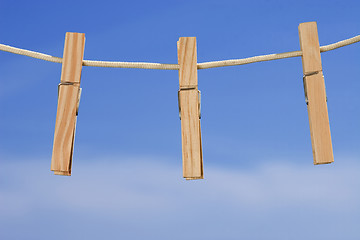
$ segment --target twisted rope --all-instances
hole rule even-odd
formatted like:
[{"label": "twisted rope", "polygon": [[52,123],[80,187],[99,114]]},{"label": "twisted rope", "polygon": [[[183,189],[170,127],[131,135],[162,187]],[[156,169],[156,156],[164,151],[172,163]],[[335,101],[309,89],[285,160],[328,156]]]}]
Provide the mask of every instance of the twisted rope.
[{"label": "twisted rope", "polygon": [[[301,51],[294,51],[292,52],[288,52],[276,54],[263,55],[240,59],[235,59],[219,61],[206,62],[197,64],[197,69],[204,69],[220,67],[241,65],[253,63],[287,58],[303,56]],[[83,60],[83,66],[100,67],[123,68],[157,69],[164,70],[178,70],[180,65],[176,64],[148,63],[144,62],[123,62],[105,61]],[[46,61],[58,63],[62,63],[62,58],[56,57],[49,55],[37,52],[13,47],[8,45],[0,44],[0,50],[12,53],[26,56],[39,59]],[[324,52],[333,50],[342,47],[353,44],[360,41],[360,35],[341,41],[331,44],[320,47],[320,52]]]}]

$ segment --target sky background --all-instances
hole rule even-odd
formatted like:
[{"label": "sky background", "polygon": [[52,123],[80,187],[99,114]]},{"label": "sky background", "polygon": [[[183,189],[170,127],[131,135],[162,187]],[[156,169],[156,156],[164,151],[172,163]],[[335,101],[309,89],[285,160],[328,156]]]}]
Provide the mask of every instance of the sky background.
[{"label": "sky background", "polygon": [[[303,89],[301,57],[239,66],[198,70],[199,89],[202,93],[202,117],[201,121],[205,180],[187,181],[182,178],[181,133],[177,99],[178,72],[173,70],[121,69],[82,67],[82,93],[77,124],[72,177],[53,176],[50,167],[57,103],[57,86],[60,81],[62,65],[0,51],[0,239],[9,240],[56,239],[142,239],[228,239],[265,240],[360,239],[360,80],[360,43],[322,54],[335,162],[329,165],[313,166],[308,118]],[[88,60],[133,61],[177,63],[176,43],[179,37],[197,36],[198,62],[240,58],[299,50],[298,25],[303,22],[317,21],[320,45],[326,45],[360,34],[360,2],[352,0],[302,1],[109,1],[16,1],[0,0],[0,43],[62,57],[65,32],[83,32],[86,37],[84,58]]]}]

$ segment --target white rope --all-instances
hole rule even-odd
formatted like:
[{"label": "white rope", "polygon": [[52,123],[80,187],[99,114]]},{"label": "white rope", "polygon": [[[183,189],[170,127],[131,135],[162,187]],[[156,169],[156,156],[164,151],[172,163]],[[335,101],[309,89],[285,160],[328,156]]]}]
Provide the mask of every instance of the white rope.
[{"label": "white rope", "polygon": [[241,59],[225,60],[221,61],[217,61],[201,63],[198,64],[198,69],[205,69],[219,67],[231,66],[248,64],[258,62],[274,60],[286,58],[297,57],[302,55],[302,51],[295,51],[293,52],[288,52],[277,54],[271,54],[267,55],[257,56]]},{"label": "white rope", "polygon": [[[267,55],[257,56],[241,59],[228,60],[208,62],[198,64],[198,69],[203,69],[219,67],[230,66],[241,65],[253,63],[258,62],[274,60],[287,58],[303,56],[301,51],[294,51],[292,52],[288,52],[277,54],[271,54]],[[320,52],[324,52],[329,51],[355,43],[360,41],[360,35],[341,41],[328,45],[320,47]]]},{"label": "white rope", "polygon": [[[237,59],[218,61],[206,62],[197,64],[198,69],[205,69],[219,67],[231,66],[248,64],[258,62],[274,60],[302,56],[302,51],[294,51],[292,52],[288,52],[282,53],[257,56],[241,59]],[[173,70],[178,70],[180,65],[176,64],[165,64],[157,63],[135,62],[123,62],[103,61],[83,60],[83,66],[101,67],[122,68],[133,68],[150,69]],[[2,44],[0,44],[0,50],[12,53],[26,56],[43,60],[58,63],[62,63],[62,58],[56,57],[49,55],[41,53],[23,49],[17,48]],[[320,47],[320,52],[324,52],[329,51],[352,44],[360,41],[360,35],[354,37],[328,45]]]},{"label": "white rope", "polygon": [[20,55],[22,55],[26,56],[43,60],[52,62],[61,63],[62,63],[62,58],[56,57],[51,56],[46,54],[41,53],[23,49],[17,48],[10,46],[2,44],[0,44],[0,50]]},{"label": "white rope", "polygon": [[83,66],[101,67],[122,68],[131,68],[150,69],[171,70],[178,70],[180,65],[176,64],[166,64],[156,63],[136,62],[121,62],[103,61],[83,60]]}]

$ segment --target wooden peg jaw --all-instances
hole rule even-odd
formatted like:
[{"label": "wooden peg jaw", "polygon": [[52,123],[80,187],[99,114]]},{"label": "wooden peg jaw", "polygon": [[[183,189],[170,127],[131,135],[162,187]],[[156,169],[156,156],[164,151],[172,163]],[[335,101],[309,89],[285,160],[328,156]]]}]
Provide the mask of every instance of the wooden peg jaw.
[{"label": "wooden peg jaw", "polygon": [[74,145],[76,123],[80,94],[81,90],[80,87],[82,64],[84,52],[85,38],[85,34],[81,33],[66,33],[64,50],[62,68],[61,81],[58,87],[58,104],[55,128],[54,140],[51,166],[51,170],[57,175],[71,176],[71,174]]},{"label": "wooden peg jaw", "polygon": [[333,152],[330,129],[327,105],[327,101],[325,88],[325,84],[322,71],[321,56],[316,22],[309,22],[299,24],[299,32],[300,44],[302,52],[303,77],[304,87],[308,110],[310,130],[313,152],[314,164],[324,164],[334,162]]},{"label": "wooden peg jaw", "polygon": [[179,105],[181,122],[182,140],[183,171],[183,177],[188,180],[199,179],[203,179],[203,168],[202,147],[201,138],[200,115],[200,110],[199,108],[200,100],[198,88],[197,71],[196,37],[181,37],[178,42],[178,52],[179,74]]}]

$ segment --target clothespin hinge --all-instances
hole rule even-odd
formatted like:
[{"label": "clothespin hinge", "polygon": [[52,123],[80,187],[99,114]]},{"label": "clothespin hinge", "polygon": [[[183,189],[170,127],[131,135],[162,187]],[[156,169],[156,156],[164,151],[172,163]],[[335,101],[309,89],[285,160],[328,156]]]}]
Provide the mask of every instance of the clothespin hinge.
[{"label": "clothespin hinge", "polygon": [[[305,98],[306,105],[308,105],[309,102],[308,97],[306,85],[306,80],[305,82],[306,77],[315,75],[323,71],[321,70],[319,71],[314,71],[303,75],[303,83]],[[327,95],[326,98],[326,103],[328,99],[327,100]],[[324,78],[324,75],[321,76]]]},{"label": "clothespin hinge", "polygon": [[179,115],[180,121],[181,119],[181,108],[180,93],[181,91],[192,90],[197,90],[198,92],[198,105],[199,115],[199,119],[201,119],[201,91],[196,89],[198,88],[195,85],[194,87],[190,86],[191,87],[183,87],[178,90],[178,101]]},{"label": "clothespin hinge", "polygon": [[[59,99],[60,87],[61,85],[70,86],[79,86],[79,83],[69,82],[60,82],[58,85],[58,97]],[[82,88],[79,87],[79,89],[77,101],[76,116],[78,116],[79,107],[80,101],[81,96]]]}]

